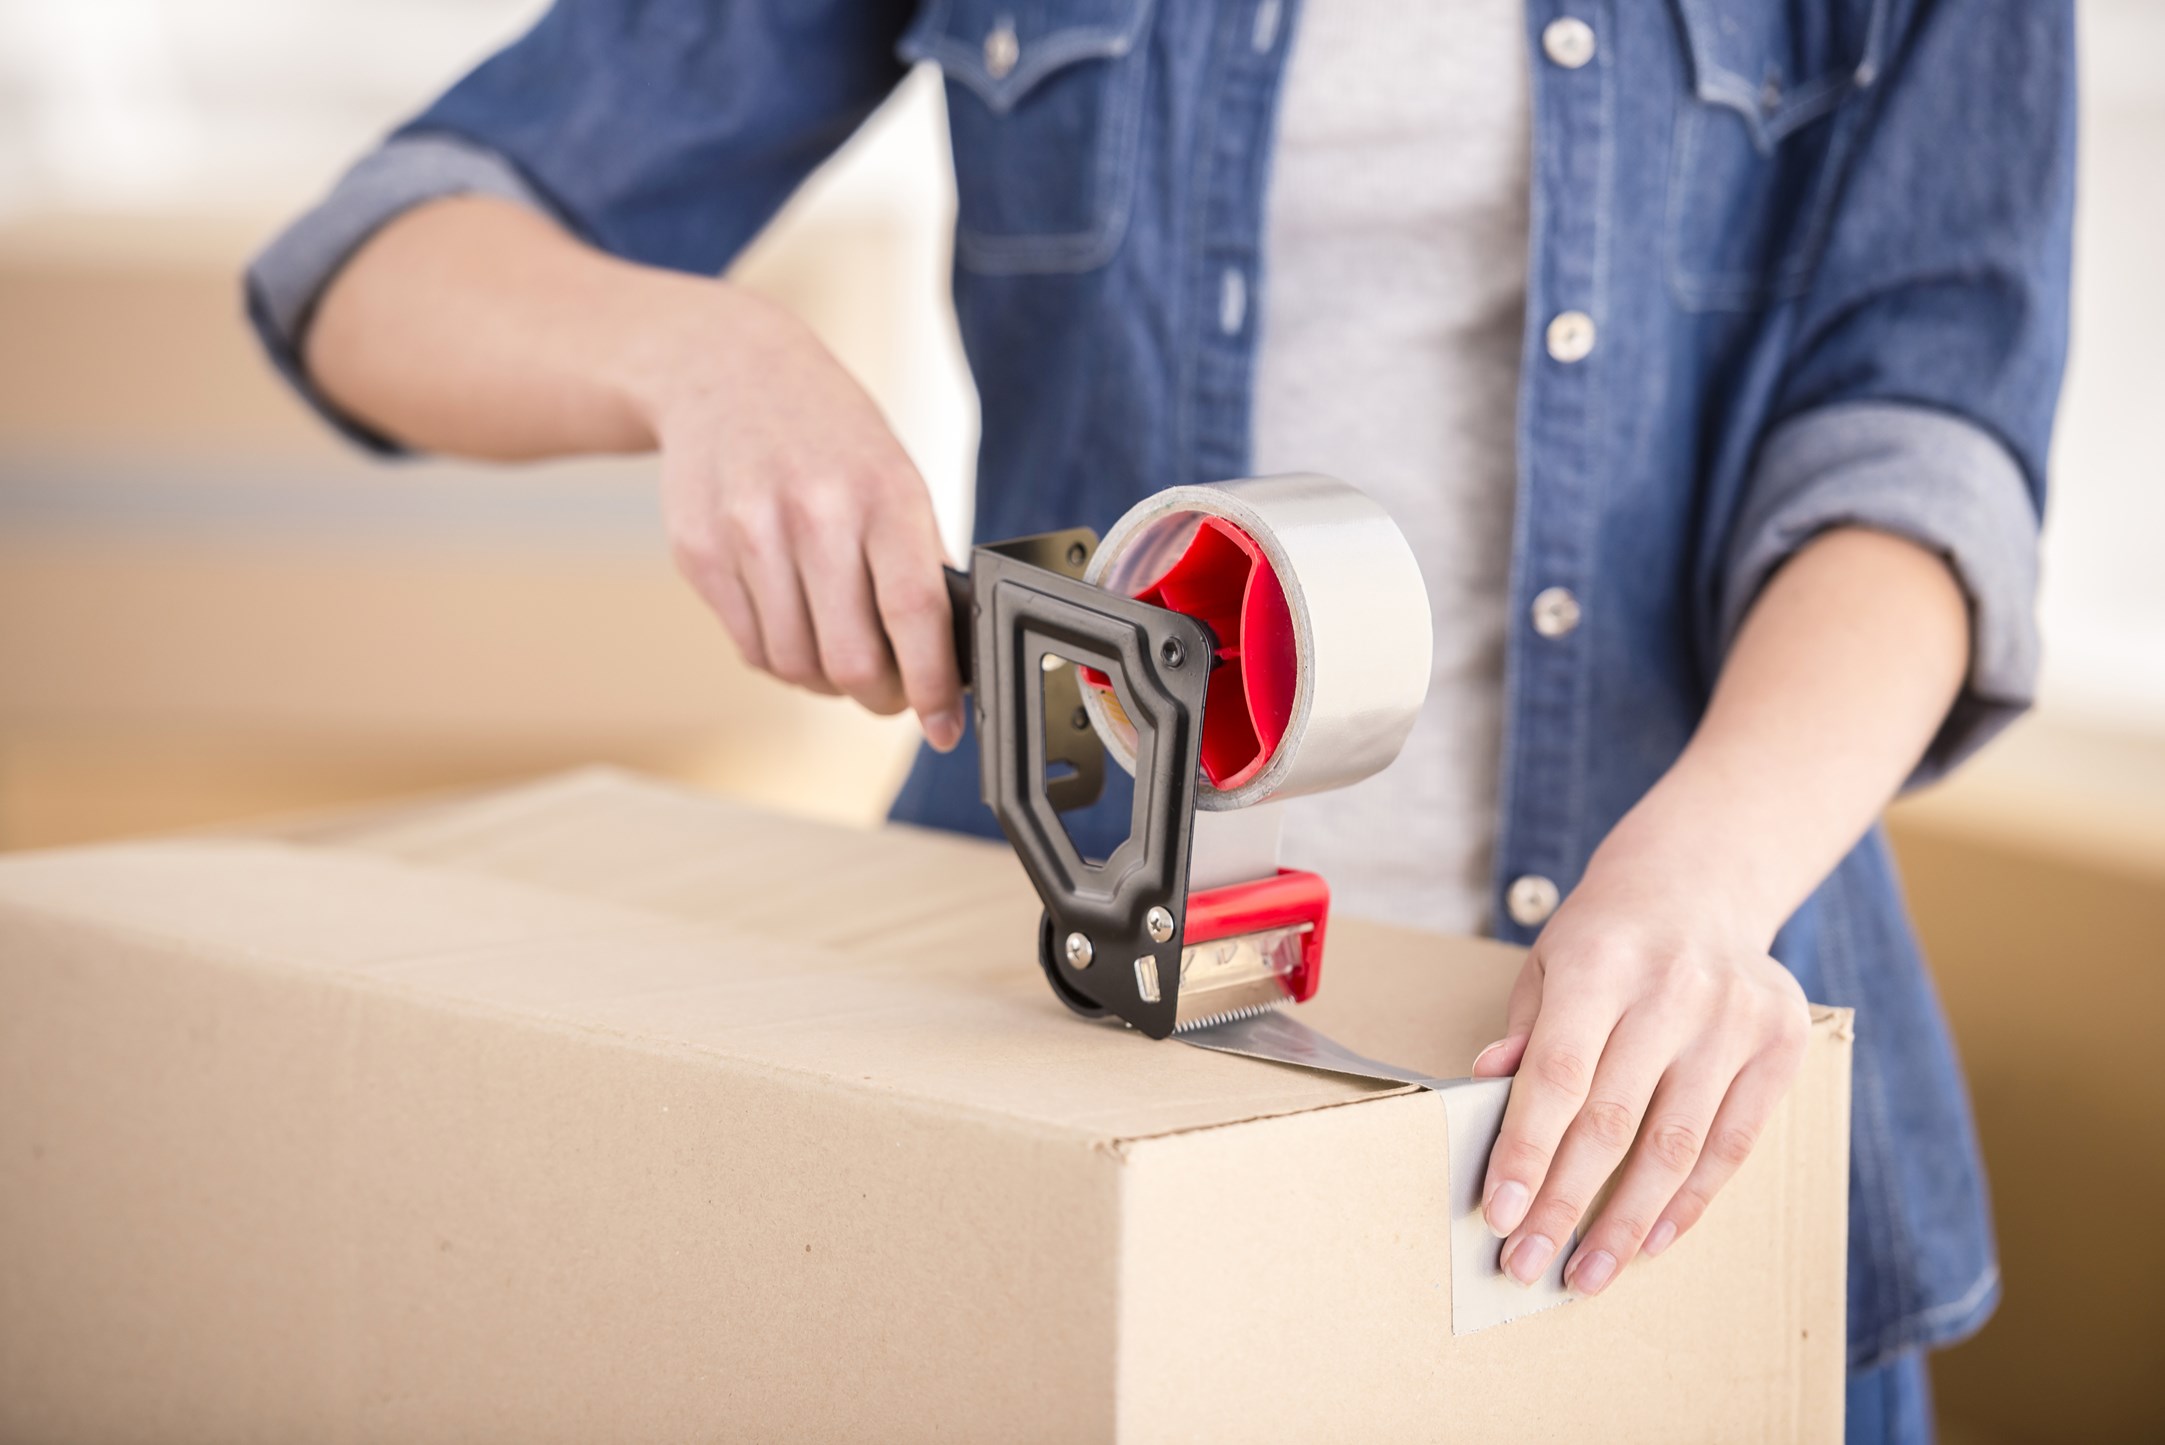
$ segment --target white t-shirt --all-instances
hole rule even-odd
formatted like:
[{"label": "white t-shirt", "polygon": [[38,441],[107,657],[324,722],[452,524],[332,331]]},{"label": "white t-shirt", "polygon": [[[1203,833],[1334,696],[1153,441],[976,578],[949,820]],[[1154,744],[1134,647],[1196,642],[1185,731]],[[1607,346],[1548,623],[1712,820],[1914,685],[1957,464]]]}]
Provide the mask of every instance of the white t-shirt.
[{"label": "white t-shirt", "polygon": [[1303,7],[1285,82],[1268,209],[1253,449],[1255,474],[1313,470],[1338,477],[1373,495],[1396,519],[1420,560],[1433,606],[1435,645],[1432,690],[1401,756],[1389,770],[1357,786],[1286,804],[1282,861],[1322,873],[1344,912],[1460,932],[1479,931],[1491,914],[1490,870],[1496,822],[1510,546],[1516,465],[1514,434],[1529,234],[1530,92],[1522,0],[1470,0],[1432,7],[1387,0],[1322,0]]}]

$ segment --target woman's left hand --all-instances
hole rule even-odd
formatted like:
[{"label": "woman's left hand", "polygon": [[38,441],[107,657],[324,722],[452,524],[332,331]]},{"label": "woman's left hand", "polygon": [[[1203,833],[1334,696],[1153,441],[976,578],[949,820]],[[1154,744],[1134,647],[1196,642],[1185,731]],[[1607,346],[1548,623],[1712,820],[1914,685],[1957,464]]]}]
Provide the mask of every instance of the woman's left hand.
[{"label": "woman's left hand", "polygon": [[1752,1149],[1801,1064],[1810,1019],[1800,985],[1768,952],[1777,929],[1853,846],[1940,729],[1969,665],[1969,604],[1945,558],[1913,542],[1860,527],[1823,531],[1775,572],[1751,607],[1722,667],[1706,714],[1681,757],[1599,845],[1575,888],[1537,938],[1510,1001],[1506,1035],[1475,1062],[1477,1076],[1518,1075],[1485,1183],[1484,1214],[1503,1244],[1503,1269],[1522,1283],[1540,1278],[1621,1164],[1614,1189],[1566,1266],[1566,1280],[1582,1293],[1599,1293],[1636,1254],[1657,1255],[1694,1224]]},{"label": "woman's left hand", "polygon": [[1750,1152],[1801,1064],[1809,1023],[1805,996],[1793,976],[1766,952],[1767,932],[1725,914],[1712,894],[1689,885],[1706,874],[1662,845],[1650,818],[1626,818],[1536,940],[1510,998],[1506,1035],[1476,1059],[1475,1076],[1518,1075],[1484,1184],[1484,1215],[1503,1244],[1502,1268],[1521,1284],[1539,1279],[1580,1226],[1604,1183],[1623,1165],[1613,1192],[1566,1265],[1565,1282],[1585,1294],[1599,1293],[1637,1254],[1657,1255],[1693,1224]]}]

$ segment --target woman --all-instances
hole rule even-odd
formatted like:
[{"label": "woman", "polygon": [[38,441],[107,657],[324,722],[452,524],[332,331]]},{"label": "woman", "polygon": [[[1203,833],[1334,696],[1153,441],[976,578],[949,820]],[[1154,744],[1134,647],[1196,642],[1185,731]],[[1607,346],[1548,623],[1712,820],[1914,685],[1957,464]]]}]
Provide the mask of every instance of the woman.
[{"label": "woman", "polygon": [[1858,1008],[1850,1238],[1850,1439],[1926,1439],[1932,1427],[1920,1353],[1977,1329],[1998,1299],[1989,1224],[1962,1084],[1873,819],[1897,787],[1943,773],[2029,701],[2037,657],[2031,606],[2045,457],[2064,348],[2074,105],[2069,6],[2024,1],[1487,0],[1450,7],[1245,0],[564,0],[401,131],[258,259],[250,307],[279,362],[336,422],[366,444],[509,457],[658,448],[676,560],[752,662],[801,685],[919,714],[929,743],[895,807],[898,817],[983,832],[925,488],[869,401],[795,319],[713,277],[918,59],[944,70],[960,194],[954,296],[984,408],[976,530],[986,538],[1110,520],[1159,487],[1284,469],[1336,472],[1380,496],[1416,543],[1436,606],[1436,686],[1398,766],[1287,819],[1288,853],[1332,876],[1347,907],[1532,945],[1486,1074],[1520,1074],[1484,1195],[1508,1273],[1534,1279],[1581,1227],[1568,1276],[1589,1294],[1688,1231],[1747,1152],[1799,1064],[1807,997]]}]

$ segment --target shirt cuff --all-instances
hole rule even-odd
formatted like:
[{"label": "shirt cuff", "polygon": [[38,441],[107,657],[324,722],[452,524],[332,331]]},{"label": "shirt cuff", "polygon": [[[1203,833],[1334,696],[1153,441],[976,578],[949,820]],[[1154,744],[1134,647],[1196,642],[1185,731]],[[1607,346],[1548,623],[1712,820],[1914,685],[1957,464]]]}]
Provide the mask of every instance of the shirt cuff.
[{"label": "shirt cuff", "polygon": [[311,381],[303,363],[301,346],[319,298],[350,257],[383,226],[422,203],[456,194],[494,195],[551,215],[551,208],[506,159],[489,149],[446,135],[419,135],[391,140],[353,166],[325,198],[276,237],[248,266],[245,285],[248,316],[275,366],[303,398],[337,430],[366,449],[385,455],[403,454],[407,449],[340,412]]},{"label": "shirt cuff", "polygon": [[1726,561],[1719,625],[1720,655],[1726,655],[1753,601],[1772,572],[1819,533],[1837,526],[1862,526],[1908,539],[1946,558],[1968,597],[1972,652],[1965,687],[1907,785],[1932,782],[1966,758],[2034,702],[2040,651],[2036,614],[2040,518],[2019,463],[1983,428],[1949,413],[1898,403],[1843,403],[1805,413],[1781,425],[1764,444]]}]

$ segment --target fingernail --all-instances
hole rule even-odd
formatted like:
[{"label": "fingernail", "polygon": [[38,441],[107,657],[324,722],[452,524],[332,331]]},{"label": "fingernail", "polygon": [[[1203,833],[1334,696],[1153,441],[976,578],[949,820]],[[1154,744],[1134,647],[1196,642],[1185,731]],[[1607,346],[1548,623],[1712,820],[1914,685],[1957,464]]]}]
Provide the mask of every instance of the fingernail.
[{"label": "fingernail", "polygon": [[1648,1257],[1658,1256],[1676,1239],[1677,1229],[1672,1221],[1663,1219],[1650,1231],[1642,1245],[1641,1252]]},{"label": "fingernail", "polygon": [[1524,1185],[1516,1181],[1506,1180],[1493,1187],[1484,1205],[1484,1216],[1491,1233],[1500,1238],[1508,1236],[1523,1219],[1530,1201],[1528,1191]]},{"label": "fingernail", "polygon": [[1546,1236],[1535,1234],[1525,1236],[1507,1258],[1505,1268],[1508,1275],[1522,1285],[1530,1285],[1539,1279],[1555,1254],[1555,1245]]},{"label": "fingernail", "polygon": [[1471,1072],[1478,1076],[1481,1071],[1483,1061],[1503,1047],[1506,1040],[1498,1040],[1485,1047],[1476,1057],[1472,1065]]},{"label": "fingernail", "polygon": [[928,740],[936,750],[945,753],[953,750],[960,740],[963,726],[960,714],[952,709],[931,715],[924,720],[924,730]]},{"label": "fingernail", "polygon": [[1578,1256],[1567,1269],[1565,1280],[1567,1286],[1589,1296],[1597,1294],[1606,1286],[1616,1271],[1616,1259],[1606,1250]]}]

